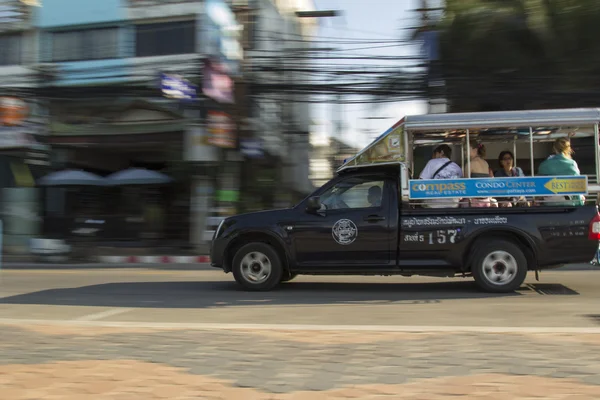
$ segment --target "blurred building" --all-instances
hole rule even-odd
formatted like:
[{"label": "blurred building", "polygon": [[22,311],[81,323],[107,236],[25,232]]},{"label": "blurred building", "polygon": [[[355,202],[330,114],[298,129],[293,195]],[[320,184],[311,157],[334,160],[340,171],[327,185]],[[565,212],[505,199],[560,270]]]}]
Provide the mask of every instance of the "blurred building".
[{"label": "blurred building", "polygon": [[[201,72],[198,20],[201,10],[188,3],[179,7],[161,7],[159,3],[145,2],[143,8],[138,1],[107,0],[88,2],[73,0],[48,0],[37,10],[35,23],[39,40],[38,67],[46,76],[39,84],[37,94],[45,99],[50,120],[48,142],[52,147],[52,160],[54,169],[70,168],[83,169],[103,176],[130,167],[160,170],[176,178],[176,184],[164,190],[128,189],[114,190],[104,198],[95,193],[84,199],[64,189],[49,189],[46,193],[45,233],[54,236],[67,236],[78,224],[77,219],[101,218],[104,222],[99,239],[114,241],[137,241],[152,237],[185,242],[188,235],[184,232],[189,220],[189,178],[182,173],[183,145],[186,133],[194,127],[194,116],[188,116],[182,102],[165,99],[161,90],[161,79],[168,73],[176,73],[190,79],[197,78]],[[151,212],[161,215],[150,224],[145,216]]]},{"label": "blurred building", "polygon": [[330,135],[324,125],[319,125],[315,124],[310,134],[310,144],[311,148],[310,155],[310,178],[312,183],[315,187],[319,187],[328,182],[334,175],[338,167],[342,165],[344,160],[353,156],[362,149],[354,147]]},{"label": "blurred building", "polygon": [[0,206],[2,211],[3,231],[5,248],[12,252],[26,251],[28,240],[39,233],[41,226],[39,211],[39,194],[35,187],[35,178],[43,174],[48,163],[49,148],[44,143],[47,130],[47,123],[41,99],[33,95],[32,91],[38,84],[38,73],[35,67],[37,43],[33,21],[34,15],[31,8],[16,0],[0,0]]},{"label": "blurred building", "polygon": [[[244,55],[241,68],[242,78],[236,81],[236,108],[240,117],[239,132],[239,150],[241,158],[231,158],[235,160],[223,165],[229,170],[228,185],[237,187],[238,211],[246,212],[275,207],[291,206],[309,193],[313,188],[309,179],[309,134],[310,114],[309,103],[289,89],[295,84],[305,82],[307,78],[289,69],[311,62],[303,51],[310,47],[311,38],[314,34],[315,20],[299,20],[294,12],[315,10],[312,0],[229,0],[238,21],[242,26],[242,44]],[[213,208],[205,238],[209,238],[218,224],[228,212],[226,202],[224,207]]]},{"label": "blurred building", "polygon": [[[288,206],[313,190],[308,175],[309,129],[310,119],[309,104],[306,99],[290,90],[293,84],[306,83],[306,77],[292,70],[310,62],[306,52],[310,45],[315,26],[315,20],[296,18],[295,11],[311,11],[315,9],[312,0],[248,0],[248,14],[239,14],[245,22],[244,50],[244,75],[249,83],[248,89],[249,113],[245,124],[251,135],[244,139],[256,147],[261,146],[263,159],[251,158],[255,165],[244,177],[246,192],[250,198],[274,201],[277,206]],[[258,201],[252,208],[269,206]],[[256,185],[252,182],[264,182]]]},{"label": "blurred building", "polygon": [[[104,223],[98,240],[109,242],[160,240],[175,245],[200,245],[209,241],[213,226],[225,216],[236,212],[290,204],[313,189],[308,177],[309,103],[301,103],[284,86],[303,79],[287,69],[309,59],[295,60],[288,56],[310,45],[309,29],[315,21],[297,19],[294,11],[315,9],[310,0],[168,0],[44,0],[42,7],[28,7],[17,1],[0,0],[0,18],[9,18],[0,25],[0,96],[12,93],[26,102],[31,111],[22,125],[37,130],[51,150],[51,169],[77,168],[104,176],[131,167],[158,170],[174,178],[176,183],[166,188],[126,188],[97,191],[48,188],[42,195],[45,235],[67,237],[79,221],[100,215]],[[271,73],[264,69],[276,65],[279,69]]]}]

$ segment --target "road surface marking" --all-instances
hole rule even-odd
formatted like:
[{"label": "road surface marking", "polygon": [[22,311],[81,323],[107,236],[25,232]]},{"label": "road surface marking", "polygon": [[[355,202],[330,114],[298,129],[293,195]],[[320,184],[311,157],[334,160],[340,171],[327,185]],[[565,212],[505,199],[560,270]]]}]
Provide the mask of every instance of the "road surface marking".
[{"label": "road surface marking", "polygon": [[133,308],[114,308],[102,312],[94,313],[83,316],[75,319],[75,321],[96,321],[108,317],[128,312],[133,310]]},{"label": "road surface marking", "polygon": [[292,324],[247,324],[225,323],[169,323],[98,321],[98,314],[104,314],[100,318],[125,312],[132,309],[113,309],[102,313],[94,314],[74,320],[50,320],[28,319],[0,318],[0,325],[51,325],[89,327],[167,329],[210,330],[263,330],[296,331],[324,331],[347,332],[365,332],[369,331],[382,332],[417,333],[445,332],[449,333],[458,332],[487,333],[561,333],[584,334],[600,334],[600,327],[527,327],[509,326],[501,327],[479,326],[423,326],[381,325],[314,325]]}]

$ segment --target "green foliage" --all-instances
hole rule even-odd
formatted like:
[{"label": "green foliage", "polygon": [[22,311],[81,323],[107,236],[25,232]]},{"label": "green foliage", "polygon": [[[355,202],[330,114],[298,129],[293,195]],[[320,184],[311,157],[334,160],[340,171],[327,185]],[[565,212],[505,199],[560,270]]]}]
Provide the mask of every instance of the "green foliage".
[{"label": "green foliage", "polygon": [[[568,92],[574,94],[600,88],[600,2],[596,0],[447,0],[445,15],[437,28],[440,32],[440,47],[442,68],[448,87],[449,93],[475,100],[483,96],[498,95],[497,103],[511,103],[511,96],[527,103],[560,103],[565,101],[565,97],[550,97],[553,92]],[[509,104],[505,104],[502,108],[511,108]],[[569,104],[556,104],[556,106],[569,106]]]}]

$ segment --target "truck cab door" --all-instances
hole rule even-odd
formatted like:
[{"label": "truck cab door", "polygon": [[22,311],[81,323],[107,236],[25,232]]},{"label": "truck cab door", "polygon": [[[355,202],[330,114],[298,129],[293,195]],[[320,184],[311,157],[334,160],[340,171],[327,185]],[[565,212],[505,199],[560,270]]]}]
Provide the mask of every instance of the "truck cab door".
[{"label": "truck cab door", "polygon": [[457,209],[438,209],[431,208],[420,210],[408,210],[403,212],[400,224],[399,255],[399,264],[401,268],[417,267],[421,268],[436,267],[449,267],[448,258],[460,246],[464,236],[464,232],[467,222],[466,218],[457,213]]},{"label": "truck cab door", "polygon": [[302,216],[293,226],[291,237],[297,266],[304,269],[317,268],[335,269],[339,268],[395,265],[395,246],[391,244],[396,232],[397,211],[389,213],[392,205],[396,203],[394,196],[395,181],[381,176],[363,176],[344,177],[333,181],[317,192],[320,198],[322,206],[318,212],[307,212],[305,207],[301,207]]}]

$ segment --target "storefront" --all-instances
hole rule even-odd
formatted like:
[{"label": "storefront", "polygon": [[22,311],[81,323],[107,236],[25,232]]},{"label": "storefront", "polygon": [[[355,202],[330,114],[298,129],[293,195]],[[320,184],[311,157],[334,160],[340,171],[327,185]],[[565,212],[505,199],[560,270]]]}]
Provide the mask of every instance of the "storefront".
[{"label": "storefront", "polygon": [[[97,102],[86,107],[74,108],[66,104],[60,106],[54,103],[52,134],[49,139],[54,155],[53,170],[70,169],[81,169],[103,176],[129,168],[140,168],[158,171],[173,178],[173,183],[160,186],[144,186],[108,188],[46,189],[46,205],[45,232],[47,236],[69,237],[78,220],[88,218],[104,221],[97,239],[109,245],[125,242],[142,246],[155,242],[173,246],[186,246],[189,242],[189,204],[191,173],[183,161],[185,135],[188,128],[188,120],[180,114],[148,100],[121,100],[111,106]],[[92,115],[99,122],[83,124],[74,122],[89,119]]]},{"label": "storefront", "polygon": [[45,133],[44,126],[37,121],[31,111],[31,103],[20,98],[4,96],[0,98],[0,203],[2,212],[4,247],[8,253],[26,253],[30,239],[38,235],[41,229],[40,206],[39,190],[35,186],[36,180],[48,171],[48,146],[40,143],[39,138]]}]

